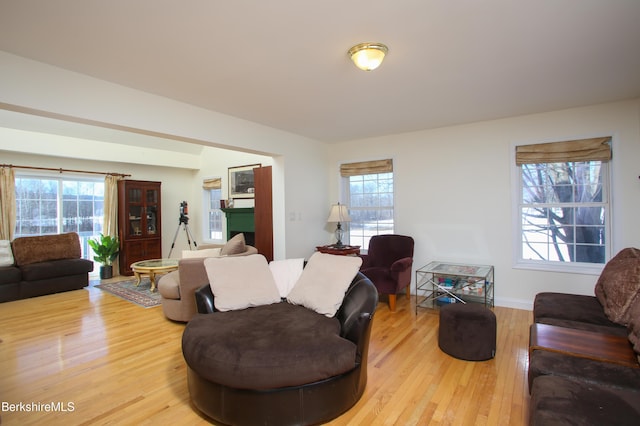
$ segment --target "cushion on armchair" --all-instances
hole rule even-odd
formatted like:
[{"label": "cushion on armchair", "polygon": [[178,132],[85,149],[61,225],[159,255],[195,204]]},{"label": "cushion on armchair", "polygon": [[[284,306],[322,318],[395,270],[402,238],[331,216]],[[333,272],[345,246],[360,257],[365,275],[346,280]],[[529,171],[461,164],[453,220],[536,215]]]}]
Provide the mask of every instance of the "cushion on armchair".
[{"label": "cushion on armchair", "polygon": [[629,340],[633,347],[635,353],[636,353],[639,363],[640,361],[640,298],[636,298],[636,301],[632,305],[628,312],[629,314],[628,336]]},{"label": "cushion on armchair", "polygon": [[319,252],[315,252],[310,258],[300,277],[287,297],[289,303],[303,306],[327,317],[333,317],[341,305],[347,290],[353,279],[357,274],[362,263],[362,259],[358,257],[332,255]]},{"label": "cushion on armchair", "polygon": [[280,295],[272,274],[265,257],[259,254],[236,257],[205,258],[204,264],[212,291],[215,296],[215,308],[221,312],[277,303],[281,301]]},{"label": "cushion on armchair", "polygon": [[638,300],[640,300],[640,250],[633,248],[626,248],[622,250],[606,264],[599,278],[595,287],[595,292],[596,296],[602,305],[606,316],[612,321],[624,325],[629,324],[630,318],[629,311],[632,305]]},{"label": "cushion on armchair", "polygon": [[188,365],[210,381],[240,389],[270,389],[307,384],[343,373],[356,367],[356,344],[340,336],[340,321],[320,315],[302,307],[283,303],[277,303],[259,307],[198,316],[192,320],[183,336],[183,348],[190,348],[183,352]]},{"label": "cushion on armchair", "polygon": [[626,336],[627,332],[626,327],[613,322],[605,315],[603,307],[596,297],[592,296],[550,292],[537,293],[534,300],[533,313],[534,322],[564,327],[624,336]]},{"label": "cushion on armchair", "polygon": [[182,255],[182,259],[191,258],[198,258],[217,257],[221,257],[221,248],[206,248],[208,249],[188,250],[183,250]]},{"label": "cushion on armchair", "polygon": [[304,268],[304,258],[299,258],[295,259],[275,260],[269,263],[269,267],[271,271],[279,291],[279,293],[282,298],[286,298],[300,277]]}]

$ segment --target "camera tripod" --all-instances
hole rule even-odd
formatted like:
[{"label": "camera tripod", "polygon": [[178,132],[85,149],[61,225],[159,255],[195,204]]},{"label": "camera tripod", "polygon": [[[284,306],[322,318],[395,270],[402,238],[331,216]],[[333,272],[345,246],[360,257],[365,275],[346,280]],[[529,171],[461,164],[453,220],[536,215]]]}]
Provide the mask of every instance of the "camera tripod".
[{"label": "camera tripod", "polygon": [[181,225],[182,225],[186,235],[189,248],[191,251],[191,241],[193,238],[193,244],[197,249],[197,244],[190,231],[188,223],[189,217],[182,213],[180,215],[178,227],[177,228],[172,242],[170,251],[168,257],[171,258],[171,254],[175,244]]}]

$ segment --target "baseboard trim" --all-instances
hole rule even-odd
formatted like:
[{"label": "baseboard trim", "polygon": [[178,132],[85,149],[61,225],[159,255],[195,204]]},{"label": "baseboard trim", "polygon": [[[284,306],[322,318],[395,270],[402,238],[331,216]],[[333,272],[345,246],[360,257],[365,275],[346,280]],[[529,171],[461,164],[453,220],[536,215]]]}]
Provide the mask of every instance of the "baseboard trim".
[{"label": "baseboard trim", "polygon": [[495,302],[494,302],[496,306],[505,307],[516,309],[519,309],[531,311],[533,310],[533,302],[528,300],[517,299],[507,298],[495,298]]},{"label": "baseboard trim", "polygon": [[[533,301],[520,299],[506,298],[495,298],[494,301],[495,306],[505,307],[510,308],[524,310],[533,311]],[[415,299],[415,294],[411,294],[411,298]]]}]

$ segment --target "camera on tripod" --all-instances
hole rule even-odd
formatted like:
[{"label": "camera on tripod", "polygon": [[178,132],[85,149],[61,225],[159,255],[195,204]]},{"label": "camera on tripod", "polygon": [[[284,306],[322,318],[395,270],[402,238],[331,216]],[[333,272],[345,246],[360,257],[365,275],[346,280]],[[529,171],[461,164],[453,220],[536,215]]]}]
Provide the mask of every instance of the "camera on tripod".
[{"label": "camera on tripod", "polygon": [[191,249],[191,241],[193,240],[194,247],[197,249],[197,245],[196,241],[192,237],[189,227],[188,222],[189,221],[188,214],[188,204],[186,201],[182,201],[179,208],[180,214],[178,227],[174,236],[169,253],[169,259],[170,257],[175,245],[176,239],[181,225],[183,225],[184,230],[187,237],[187,241],[190,251]]},{"label": "camera on tripod", "polygon": [[188,204],[185,200],[180,203],[180,216],[179,223],[188,223]]}]

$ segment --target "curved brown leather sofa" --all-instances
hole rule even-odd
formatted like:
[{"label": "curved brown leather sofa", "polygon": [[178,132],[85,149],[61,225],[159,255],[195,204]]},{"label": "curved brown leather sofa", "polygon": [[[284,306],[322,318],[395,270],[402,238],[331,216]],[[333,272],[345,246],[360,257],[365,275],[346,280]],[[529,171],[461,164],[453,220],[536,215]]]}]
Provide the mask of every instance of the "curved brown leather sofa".
[{"label": "curved brown leather sofa", "polygon": [[[190,327],[195,330],[198,320],[203,321],[197,316],[186,326],[183,338],[183,353],[187,362],[187,373],[190,396],[195,407],[211,419],[224,424],[243,425],[261,424],[266,425],[294,425],[323,423],[337,417],[352,407],[362,397],[367,381],[367,358],[373,315],[378,302],[378,293],[372,282],[359,272],[347,290],[342,304],[335,317],[340,323],[340,337],[355,344],[355,362],[353,368],[340,374],[299,385],[256,389],[226,385],[204,377],[211,374],[204,366],[193,361],[199,355],[191,353],[193,337]],[[208,284],[196,291],[196,300],[199,313],[215,313],[214,297]],[[210,341],[211,345],[215,345],[217,341]],[[202,336],[198,336],[200,343]]]}]

